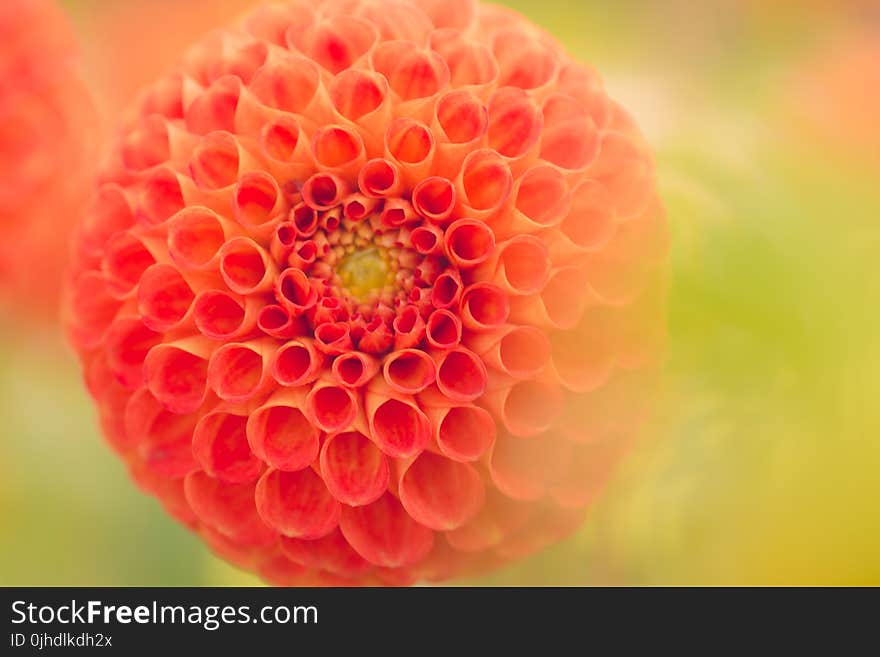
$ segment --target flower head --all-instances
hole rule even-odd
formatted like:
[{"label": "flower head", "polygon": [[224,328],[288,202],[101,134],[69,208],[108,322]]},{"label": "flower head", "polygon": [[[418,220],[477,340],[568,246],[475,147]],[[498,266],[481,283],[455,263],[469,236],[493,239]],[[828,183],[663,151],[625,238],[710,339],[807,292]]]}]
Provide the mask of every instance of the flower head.
[{"label": "flower head", "polygon": [[654,192],[651,158],[631,119],[604,92],[596,73],[571,61],[554,40],[513,12],[470,2],[343,1],[268,4],[246,17],[239,29],[216,34],[189,52],[178,71],[148,89],[103,169],[93,208],[76,239],[77,265],[70,278],[69,333],[81,356],[105,433],[143,487],[226,558],[278,583],[402,583],[478,571],[543,547],[574,529],[621,457],[644,414],[642,386],[661,337],[659,267],[665,249],[663,216]]},{"label": "flower head", "polygon": [[50,0],[10,0],[0,5],[0,228],[4,232],[0,244],[0,297],[9,309],[33,315],[53,313],[57,307],[68,246],[67,236],[86,204],[92,149],[89,144],[95,132],[88,92],[76,69],[76,49],[72,32],[64,16]]}]

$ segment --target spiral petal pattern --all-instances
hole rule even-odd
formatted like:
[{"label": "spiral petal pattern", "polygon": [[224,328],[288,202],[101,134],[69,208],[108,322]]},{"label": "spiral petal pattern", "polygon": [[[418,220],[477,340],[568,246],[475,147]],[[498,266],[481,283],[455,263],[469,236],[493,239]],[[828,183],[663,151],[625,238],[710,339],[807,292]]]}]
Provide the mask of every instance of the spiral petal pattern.
[{"label": "spiral petal pattern", "polygon": [[[101,138],[90,95],[80,70],[80,54],[71,25],[53,0],[9,0],[0,4],[0,231],[0,301],[6,314],[43,322],[56,317],[61,289],[62,273],[67,262],[68,239],[75,224],[81,220],[87,202],[96,144]],[[129,285],[133,272],[127,262],[138,260],[138,244],[119,235],[111,245],[105,242],[111,235],[101,235],[102,248],[109,249],[107,279],[115,288]]]},{"label": "spiral petal pattern", "polygon": [[76,240],[77,266],[69,278],[68,326],[109,441],[130,466],[138,482],[225,558],[279,584],[401,584],[478,572],[537,550],[574,530],[644,421],[652,367],[661,349],[665,219],[654,189],[652,157],[629,115],[606,95],[597,73],[572,61],[552,38],[514,12],[468,1],[327,0],[266,5],[192,49],[176,72],[147,89],[102,171],[96,205]]}]

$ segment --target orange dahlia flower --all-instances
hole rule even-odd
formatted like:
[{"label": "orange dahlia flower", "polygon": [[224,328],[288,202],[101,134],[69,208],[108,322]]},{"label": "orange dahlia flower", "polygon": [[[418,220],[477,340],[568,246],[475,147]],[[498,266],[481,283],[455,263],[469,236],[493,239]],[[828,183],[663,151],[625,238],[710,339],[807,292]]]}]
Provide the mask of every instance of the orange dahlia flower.
[{"label": "orange dahlia flower", "polygon": [[87,201],[95,127],[88,93],[76,67],[76,46],[66,18],[53,2],[46,0],[8,0],[0,4],[0,228],[4,232],[0,244],[0,302],[23,313],[47,315],[56,312],[68,246],[68,237]]},{"label": "orange dahlia flower", "polygon": [[225,558],[278,584],[399,584],[478,571],[540,548],[573,530],[623,454],[644,414],[643,386],[661,338],[659,268],[665,249],[665,223],[654,189],[651,156],[628,115],[605,94],[596,73],[571,61],[553,39],[512,11],[461,1],[344,0],[266,5],[245,18],[239,28],[216,34],[189,52],[177,72],[148,88],[103,169],[94,203],[76,241],[77,263],[70,277],[69,328],[108,439],[129,465],[137,481]]}]

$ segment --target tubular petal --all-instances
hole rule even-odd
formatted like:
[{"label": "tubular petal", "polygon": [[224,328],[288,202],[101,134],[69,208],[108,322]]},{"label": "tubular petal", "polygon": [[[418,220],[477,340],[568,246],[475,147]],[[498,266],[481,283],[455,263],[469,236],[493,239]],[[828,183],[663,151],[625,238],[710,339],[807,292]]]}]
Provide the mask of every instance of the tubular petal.
[{"label": "tubular petal", "polygon": [[158,476],[173,478],[180,478],[198,469],[198,465],[194,459],[191,445],[193,433],[197,420],[196,416],[187,414],[179,414],[164,408],[160,402],[149,390],[142,388],[134,393],[129,399],[123,410],[124,426],[128,441],[136,448],[137,457],[149,471]]},{"label": "tubular petal", "polygon": [[[313,237],[319,226],[319,214],[316,209],[303,203],[297,205],[291,210],[290,217],[290,222],[295,233],[292,237]],[[294,241],[291,246],[296,243]]]},{"label": "tubular petal", "polygon": [[381,354],[389,350],[393,344],[395,339],[387,323],[376,317],[372,322],[365,327],[363,335],[360,336],[358,346],[362,351],[373,354]]},{"label": "tubular petal", "polygon": [[488,129],[489,125],[488,111],[482,104],[477,97],[467,91],[454,91],[446,94],[439,99],[435,112],[437,122],[444,136],[453,144],[470,144],[484,135]]},{"label": "tubular petal", "polygon": [[378,205],[378,201],[374,198],[361,194],[350,194],[343,205],[345,217],[354,221],[359,221],[364,219],[374,211]]},{"label": "tubular petal", "polygon": [[234,127],[234,118],[238,104],[241,91],[241,80],[234,76],[224,76],[215,81],[188,105],[184,111],[186,126],[193,134],[205,135],[213,131],[231,131]]},{"label": "tubular petal", "polygon": [[431,530],[413,520],[401,505],[393,496],[386,492],[382,497],[368,505],[356,507],[344,507],[340,520],[340,528],[347,541],[363,558],[373,564],[390,568],[397,568],[416,563],[431,551],[434,536]]},{"label": "tubular petal", "polygon": [[605,244],[612,236],[615,230],[613,210],[610,206],[608,192],[598,184],[590,181],[585,181],[573,192],[571,209],[563,219],[559,230],[577,247],[585,251],[591,251]]},{"label": "tubular petal", "polygon": [[302,114],[313,100],[318,91],[320,82],[320,73],[314,63],[305,58],[290,58],[285,62],[276,61],[268,63],[259,69],[249,86],[249,90],[264,103],[270,107],[295,114]]},{"label": "tubular petal", "polygon": [[125,138],[122,144],[122,159],[125,167],[135,172],[144,170],[168,161],[170,155],[167,124],[163,118],[156,115],[152,115],[143,119]]},{"label": "tubular petal", "polygon": [[280,544],[282,552],[290,559],[306,568],[325,570],[344,577],[355,577],[367,574],[374,567],[359,555],[347,542],[338,527],[325,536],[317,539],[306,540],[298,538],[282,537]]},{"label": "tubular petal", "polygon": [[504,31],[493,40],[493,51],[501,68],[500,85],[515,87],[528,90],[536,89],[549,83],[556,73],[558,65],[558,61],[549,45],[518,28],[511,28]]},{"label": "tubular petal", "polygon": [[430,452],[423,452],[407,469],[399,485],[400,501],[408,513],[418,522],[437,531],[451,530],[462,525],[476,515],[484,501],[484,488],[478,472],[473,466],[452,460]]},{"label": "tubular petal", "polygon": [[432,153],[434,146],[433,136],[428,128],[419,122],[409,119],[397,119],[389,128],[386,134],[386,149],[396,160],[406,165],[415,165],[424,163]]},{"label": "tubular petal", "polygon": [[107,366],[122,385],[131,390],[139,388],[144,383],[143,364],[148,352],[161,341],[161,334],[147,327],[140,318],[136,317],[119,318],[111,324],[106,334]]},{"label": "tubular petal", "polygon": [[569,97],[558,95],[547,100],[543,108],[544,122],[548,127],[542,138],[540,156],[549,162],[567,170],[582,170],[592,163],[600,153],[600,134],[594,122],[587,114],[582,106]]},{"label": "tubular petal", "polygon": [[232,291],[244,295],[250,295],[271,289],[276,275],[276,267],[268,253],[254,240],[244,237],[235,237],[224,244],[219,253],[220,259],[219,263],[221,276]]},{"label": "tubular petal", "polygon": [[331,435],[325,440],[320,452],[320,471],[328,488],[337,500],[350,506],[361,506],[372,503],[380,497],[387,488],[389,477],[389,470],[387,458],[368,438],[358,431],[351,431]]},{"label": "tubular petal", "polygon": [[639,147],[633,137],[617,131],[607,131],[602,136],[598,156],[590,167],[591,178],[598,180],[609,192],[609,197],[617,215],[622,218],[634,217],[647,205],[652,194],[652,170],[649,154]]},{"label": "tubular petal", "polygon": [[277,344],[270,338],[243,343],[226,343],[212,354],[207,372],[209,385],[220,398],[232,402],[243,402],[251,399],[270,388],[271,382],[270,373],[268,364],[277,348]]},{"label": "tubular petal", "polygon": [[289,311],[292,316],[297,316],[312,308],[317,301],[317,293],[311,284],[308,278],[302,270],[295,268],[288,268],[282,272],[276,283],[276,297],[281,305]]},{"label": "tubular petal", "polygon": [[272,374],[281,385],[291,387],[302,386],[315,380],[323,369],[324,359],[314,346],[314,342],[307,337],[287,342],[277,350],[271,364]]},{"label": "tubular petal", "polygon": [[207,269],[216,263],[221,249],[229,236],[234,234],[228,222],[210,209],[197,206],[183,209],[170,219],[168,229],[168,251],[175,263],[186,269]]},{"label": "tubular petal", "polygon": [[147,386],[152,394],[169,410],[175,413],[189,413],[195,411],[204,401],[207,389],[208,362],[206,358],[212,347],[197,337],[184,341],[157,345],[148,352],[144,362],[144,373]]},{"label": "tubular petal", "polygon": [[388,456],[394,458],[407,458],[418,454],[427,446],[431,436],[430,421],[413,400],[399,393],[386,394],[381,390],[367,390],[365,394],[365,408],[372,437],[377,446]]},{"label": "tubular petal", "polygon": [[246,545],[265,545],[275,540],[277,534],[265,524],[258,514],[254,499],[255,484],[251,483],[235,484],[222,482],[199,470],[187,476],[184,482],[184,489],[186,500],[198,518],[203,522],[228,538]]},{"label": "tubular petal", "polygon": [[154,264],[146,270],[142,276],[138,290],[138,308],[146,324],[157,331],[166,331],[180,324],[188,314],[195,298],[192,289],[176,268],[166,264]]},{"label": "tubular petal", "polygon": [[72,285],[70,304],[76,318],[75,322],[72,328],[76,338],[82,342],[85,347],[92,347],[100,343],[106,331],[118,313],[122,304],[114,295],[105,277],[94,270],[80,275]]},{"label": "tubular petal", "polygon": [[331,73],[337,74],[350,67],[370,50],[379,36],[371,23],[352,17],[337,15],[324,18],[311,29],[301,30],[289,28],[286,34],[287,43],[312,58]]},{"label": "tubular petal", "polygon": [[281,115],[264,124],[260,129],[259,142],[261,153],[276,173],[298,177],[302,176],[311,169],[311,154],[307,141],[304,137],[299,124],[294,117],[287,115]]},{"label": "tubular petal", "polygon": [[487,380],[486,368],[482,360],[475,354],[469,350],[462,347],[457,347],[436,355],[437,363],[437,386],[443,394],[452,400],[460,402],[473,401],[482,395],[486,388]]},{"label": "tubular petal", "polygon": [[329,382],[319,381],[311,389],[306,399],[306,413],[310,420],[323,431],[330,433],[342,430],[350,426],[357,416],[358,406],[358,400],[355,394],[347,388],[335,385]]},{"label": "tubular petal", "polygon": [[205,136],[193,152],[190,162],[190,170],[193,180],[200,189],[209,190],[215,190],[230,186],[236,182],[241,169],[241,156],[236,138],[230,132],[211,132]]},{"label": "tubular petal", "polygon": [[424,224],[413,229],[410,235],[410,240],[415,250],[422,255],[435,255],[440,253],[443,249],[444,235],[444,230],[433,224]]},{"label": "tubular petal", "polygon": [[103,252],[105,243],[114,235],[131,227],[134,223],[134,213],[124,191],[117,183],[105,183],[95,193],[90,207],[90,211],[86,216],[80,229],[81,248],[86,252],[92,255],[99,255]]},{"label": "tubular petal", "polygon": [[248,416],[246,429],[248,442],[252,451],[258,458],[277,470],[288,471],[296,471],[306,467],[315,461],[319,450],[319,432],[306,417],[304,413],[304,403],[305,391],[301,390],[282,389],[277,392],[263,405]]},{"label": "tubular petal", "polygon": [[[440,309],[453,307],[458,305],[464,285],[461,280],[461,275],[453,269],[448,269],[441,274],[434,280],[434,284],[431,290],[431,305]],[[455,341],[457,343],[461,335],[461,320],[456,317],[455,320],[458,337]]]},{"label": "tubular petal", "polygon": [[341,73],[334,78],[330,91],[330,95],[336,110],[344,117],[352,121],[357,121],[378,110],[385,100],[388,92],[387,87],[387,82],[384,77],[366,71],[350,69]]},{"label": "tubular petal", "polygon": [[129,232],[120,232],[109,239],[106,248],[102,264],[102,270],[106,277],[108,283],[115,294],[121,297],[129,296],[134,290],[147,268],[156,263],[155,259],[143,241]]},{"label": "tubular petal", "polygon": [[[461,322],[457,316],[448,310],[439,309],[432,312],[428,319],[426,326],[426,340],[430,346],[439,349],[446,349],[454,347],[461,341],[462,331]],[[438,289],[435,283],[435,292]]]},{"label": "tubular petal", "polygon": [[551,355],[551,344],[545,332],[530,326],[511,326],[503,328],[500,335],[492,333],[469,336],[466,345],[480,355],[485,363],[509,376],[519,379],[525,379],[534,377],[543,370]]},{"label": "tubular petal", "polygon": [[548,166],[534,166],[524,173],[517,183],[515,191],[515,209],[525,220],[516,226],[528,232],[533,232],[532,228],[538,229],[557,224],[563,220],[570,203],[567,184],[563,175],[558,169]]},{"label": "tubular petal", "polygon": [[[437,406],[425,405],[425,410],[434,428],[434,438],[441,453],[453,460],[465,462],[478,460],[489,448],[495,439],[496,431],[495,422],[487,410],[471,405],[451,405],[449,401]],[[427,405],[422,396],[420,402]]]},{"label": "tubular petal", "polygon": [[463,270],[474,267],[489,259],[495,247],[495,235],[489,226],[483,222],[471,219],[463,218],[452,223],[446,230],[444,243],[445,251],[451,262]]},{"label": "tubular petal", "polygon": [[429,97],[433,96],[447,84],[449,79],[449,71],[443,58],[431,51],[421,49],[411,42],[399,41],[389,41],[379,45],[373,52],[372,59],[376,70],[385,76],[394,92],[404,101]]},{"label": "tubular petal", "polygon": [[399,192],[401,184],[398,170],[392,162],[382,158],[369,160],[361,169],[358,179],[358,186],[365,195],[376,198],[393,196]]},{"label": "tubular petal", "polygon": [[374,357],[358,352],[346,352],[335,358],[331,370],[335,380],[341,384],[353,388],[360,388],[366,385],[378,371],[379,363]]},{"label": "tubular petal", "polygon": [[317,173],[305,181],[301,191],[303,199],[310,207],[316,210],[329,210],[340,204],[348,191],[348,186],[345,181],[335,175],[327,173]]},{"label": "tubular petal", "polygon": [[487,283],[476,283],[465,289],[461,299],[461,310],[462,322],[465,327],[474,331],[487,331],[502,325],[506,322],[510,312],[508,297],[499,286]]},{"label": "tubular petal", "polygon": [[345,173],[356,173],[366,159],[363,141],[357,132],[341,126],[328,126],[318,130],[313,139],[313,150],[316,163],[324,170]]},{"label": "tubular petal", "polygon": [[462,38],[455,30],[436,30],[431,36],[432,48],[444,57],[450,72],[450,83],[452,87],[473,87],[479,90],[489,87],[497,80],[499,72],[498,64],[488,47],[484,44]]},{"label": "tubular petal", "polygon": [[430,169],[435,149],[435,143],[432,133],[423,123],[407,118],[400,118],[391,123],[385,134],[385,157],[395,163],[408,187],[412,187],[426,176]]},{"label": "tubular petal", "polygon": [[281,550],[280,546],[274,546],[259,553],[254,567],[258,575],[268,583],[277,586],[292,586],[309,580],[310,572],[292,560]]},{"label": "tubular petal", "polygon": [[242,298],[221,290],[213,290],[209,289],[199,293],[192,305],[192,312],[194,323],[199,332],[206,337],[221,340],[233,339],[243,336],[253,329],[257,321],[257,305],[251,297]]},{"label": "tubular petal", "polygon": [[203,416],[195,427],[192,440],[193,455],[207,474],[220,480],[231,483],[242,483],[255,480],[264,468],[261,460],[251,452],[245,432],[247,417],[220,411],[216,411]]},{"label": "tubular petal", "polygon": [[425,323],[416,307],[412,306],[407,306],[399,312],[393,323],[393,327],[396,333],[394,345],[394,349],[403,349],[411,347],[418,344],[423,338],[425,334]]},{"label": "tubular petal", "polygon": [[561,411],[562,397],[560,389],[553,384],[527,380],[514,384],[509,390],[501,410],[503,423],[508,430],[516,436],[530,436],[549,429]]},{"label": "tubular petal", "polygon": [[255,235],[260,236],[258,230],[268,222],[275,218],[280,207],[280,198],[281,192],[275,179],[264,171],[248,172],[239,178],[233,192],[233,215],[238,223]]},{"label": "tubular petal", "polygon": [[511,238],[497,246],[493,280],[512,294],[517,295],[535,294],[544,288],[549,278],[551,263],[547,246],[537,237],[530,235],[522,235]]},{"label": "tubular petal", "polygon": [[561,269],[551,273],[549,279],[540,296],[548,317],[553,324],[561,328],[570,328],[579,320],[583,313],[587,301],[585,293],[571,295],[573,290],[583,290],[586,275],[584,271],[575,267]]},{"label": "tubular petal", "polygon": [[404,394],[415,394],[423,390],[434,382],[436,375],[436,366],[433,360],[423,351],[415,349],[396,350],[387,356],[383,365],[383,374],[385,381],[392,390]]},{"label": "tubular petal", "polygon": [[351,350],[353,345],[347,324],[340,322],[335,323],[324,323],[317,327],[315,331],[315,345],[317,349],[326,355],[331,356],[337,356]]},{"label": "tubular petal", "polygon": [[456,181],[456,185],[461,213],[480,219],[488,219],[497,213],[509,197],[512,187],[512,175],[508,166],[496,151],[489,149],[483,149],[473,152],[465,158],[459,177]]},{"label": "tubular petal", "polygon": [[543,125],[543,119],[540,109],[525,91],[512,87],[502,87],[492,95],[488,106],[489,120],[488,125],[489,145],[500,154],[509,158],[517,158],[522,156],[539,142]]},{"label": "tubular petal", "polygon": [[572,449],[566,442],[557,440],[550,436],[523,438],[502,434],[496,441],[493,448],[489,469],[492,480],[505,495],[520,500],[537,500],[547,493],[549,487],[561,479],[565,472],[572,454]]},{"label": "tubular petal", "polygon": [[443,223],[447,221],[455,205],[455,191],[450,181],[440,177],[430,177],[421,181],[413,190],[412,201],[415,211],[423,217],[436,223]]},{"label": "tubular petal", "polygon": [[257,483],[255,493],[256,507],[262,519],[271,527],[285,536],[307,539],[315,539],[326,535],[338,525],[341,507],[338,501],[330,494],[320,476],[309,467],[295,472],[286,472],[278,470],[267,470]]},{"label": "tubular petal", "polygon": [[477,553],[497,546],[528,523],[535,514],[534,506],[515,502],[494,488],[487,489],[486,500],[482,508],[475,517],[460,527],[445,533],[446,539],[453,548],[462,552]]},{"label": "tubular petal", "polygon": [[306,330],[305,327],[300,319],[292,317],[288,311],[283,306],[276,304],[264,306],[260,309],[257,319],[257,328],[264,333],[273,337],[281,339],[285,339],[304,334]]},{"label": "tubular petal", "polygon": [[180,178],[172,170],[162,167],[151,172],[145,181],[140,200],[136,212],[138,219],[148,224],[157,225],[161,224],[176,213],[184,208],[184,194]]}]

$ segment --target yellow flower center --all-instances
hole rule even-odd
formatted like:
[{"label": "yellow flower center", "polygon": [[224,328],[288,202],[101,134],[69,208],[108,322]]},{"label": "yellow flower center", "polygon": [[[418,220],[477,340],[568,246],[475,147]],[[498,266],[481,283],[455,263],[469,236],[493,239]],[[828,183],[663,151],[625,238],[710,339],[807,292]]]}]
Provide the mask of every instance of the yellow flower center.
[{"label": "yellow flower center", "polygon": [[366,301],[375,294],[380,292],[393,283],[393,275],[387,251],[382,247],[372,246],[368,248],[353,250],[345,255],[337,266],[337,273],[343,286],[351,296],[360,301]]}]

